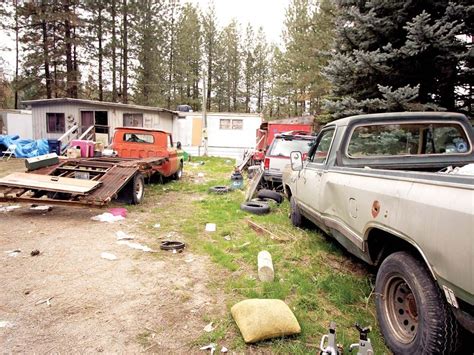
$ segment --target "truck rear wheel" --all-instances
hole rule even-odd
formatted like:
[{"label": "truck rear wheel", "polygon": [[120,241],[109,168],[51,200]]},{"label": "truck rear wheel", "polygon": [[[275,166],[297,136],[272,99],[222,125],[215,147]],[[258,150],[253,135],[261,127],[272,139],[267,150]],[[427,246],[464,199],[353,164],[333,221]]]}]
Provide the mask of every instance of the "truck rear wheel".
[{"label": "truck rear wheel", "polygon": [[133,177],[129,182],[124,188],[123,194],[123,198],[126,202],[134,205],[139,204],[143,201],[144,197],[145,184],[144,183],[144,178],[142,174],[138,172]]},{"label": "truck rear wheel", "polygon": [[377,315],[379,324],[386,343],[395,354],[425,354],[452,353],[456,351],[459,343],[457,323],[438,286],[423,263],[407,252],[396,252],[387,257],[378,270],[375,288]]}]

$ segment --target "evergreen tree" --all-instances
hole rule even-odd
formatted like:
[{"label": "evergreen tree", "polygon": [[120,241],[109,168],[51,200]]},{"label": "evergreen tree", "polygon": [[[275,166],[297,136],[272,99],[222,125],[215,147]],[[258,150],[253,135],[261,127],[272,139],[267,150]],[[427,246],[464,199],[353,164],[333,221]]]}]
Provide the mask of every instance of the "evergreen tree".
[{"label": "evergreen tree", "polygon": [[255,82],[257,73],[256,70],[256,59],[255,36],[253,28],[249,23],[246,30],[246,34],[243,47],[243,58],[244,62],[243,68],[244,76],[244,98],[245,112],[250,112],[250,103],[251,99],[254,94],[256,84]]},{"label": "evergreen tree", "polygon": [[262,112],[264,107],[265,93],[266,93],[269,80],[270,66],[270,61],[269,59],[270,51],[263,28],[260,27],[257,33],[256,42],[254,50],[254,58],[255,62],[254,67],[255,82],[256,88],[255,87],[256,92],[255,93],[257,101],[257,112]]},{"label": "evergreen tree", "polygon": [[[327,76],[334,86],[334,99],[326,105],[336,118],[355,112],[373,112],[401,110],[440,109],[456,110],[456,87],[464,85],[469,78],[465,73],[473,70],[467,59],[469,44],[457,36],[464,34],[472,34],[466,25],[469,11],[474,7],[465,6],[459,1],[452,2],[445,0],[410,2],[381,0],[366,1],[338,0],[339,12],[337,31],[337,51],[326,69]],[[464,108],[468,113],[473,109],[464,104]]]},{"label": "evergreen tree", "polygon": [[214,5],[211,1],[206,13],[202,16],[203,34],[203,51],[207,77],[204,79],[207,81],[206,88],[207,93],[203,93],[206,97],[206,101],[207,109],[210,110],[212,103],[212,97],[213,87],[215,80],[214,75],[216,56],[216,52],[219,33],[218,31]]}]

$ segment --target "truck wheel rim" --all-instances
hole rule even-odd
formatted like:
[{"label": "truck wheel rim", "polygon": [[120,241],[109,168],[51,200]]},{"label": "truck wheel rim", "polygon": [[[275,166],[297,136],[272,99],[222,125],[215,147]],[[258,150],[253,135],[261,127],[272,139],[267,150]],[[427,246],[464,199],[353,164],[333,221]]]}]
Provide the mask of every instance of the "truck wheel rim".
[{"label": "truck wheel rim", "polygon": [[135,194],[137,198],[137,199],[141,199],[143,192],[143,184],[139,180],[135,185]]},{"label": "truck wheel rim", "polygon": [[419,322],[418,317],[418,309],[415,297],[411,289],[404,279],[397,277],[392,277],[387,283],[385,290],[386,310],[385,308],[386,315],[389,321],[389,324],[392,329],[393,333],[400,342],[407,344],[413,341],[416,336]]}]

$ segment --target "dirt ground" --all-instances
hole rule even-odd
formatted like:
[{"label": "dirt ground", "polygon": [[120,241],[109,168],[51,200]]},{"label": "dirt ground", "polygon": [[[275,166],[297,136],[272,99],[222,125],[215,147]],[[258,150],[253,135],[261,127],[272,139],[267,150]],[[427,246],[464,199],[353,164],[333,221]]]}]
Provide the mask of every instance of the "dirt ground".
[{"label": "dirt ground", "polygon": [[[0,347],[4,353],[17,352],[51,353],[66,352],[108,352],[134,353],[141,352],[180,353],[199,352],[199,347],[193,343],[203,332],[208,317],[226,313],[224,297],[208,287],[213,278],[219,277],[206,256],[192,254],[188,251],[178,255],[163,251],[148,253],[117,244],[116,231],[123,231],[136,237],[136,241],[158,250],[158,241],[138,228],[146,212],[135,211],[128,214],[126,220],[113,223],[93,221],[89,218],[105,211],[84,208],[56,207],[50,212],[31,211],[28,205],[22,205],[21,209],[0,214],[0,325]],[[112,261],[101,258],[101,252],[110,252],[117,256],[119,260]],[[6,251],[21,249],[17,256],[10,256]],[[31,256],[30,252],[37,249],[41,252],[39,256]],[[51,303],[36,303],[49,298]]]}]

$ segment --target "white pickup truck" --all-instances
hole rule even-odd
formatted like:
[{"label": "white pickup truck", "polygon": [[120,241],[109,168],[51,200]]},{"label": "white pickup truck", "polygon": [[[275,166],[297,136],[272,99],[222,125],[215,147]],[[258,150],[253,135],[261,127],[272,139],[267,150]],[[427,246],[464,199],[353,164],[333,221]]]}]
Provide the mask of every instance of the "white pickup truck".
[{"label": "white pickup truck", "polygon": [[284,190],[291,202],[291,221],[299,227],[304,219],[310,220],[334,238],[350,252],[370,264],[378,267],[375,290],[378,321],[386,343],[395,354],[419,354],[452,353],[458,350],[461,329],[459,325],[474,334],[474,176],[445,173],[442,169],[462,167],[474,162],[474,132],[464,115],[452,113],[410,113],[406,112],[355,116],[331,122],[323,128],[305,161],[300,152],[291,152],[291,170],[286,168],[283,178]]}]

